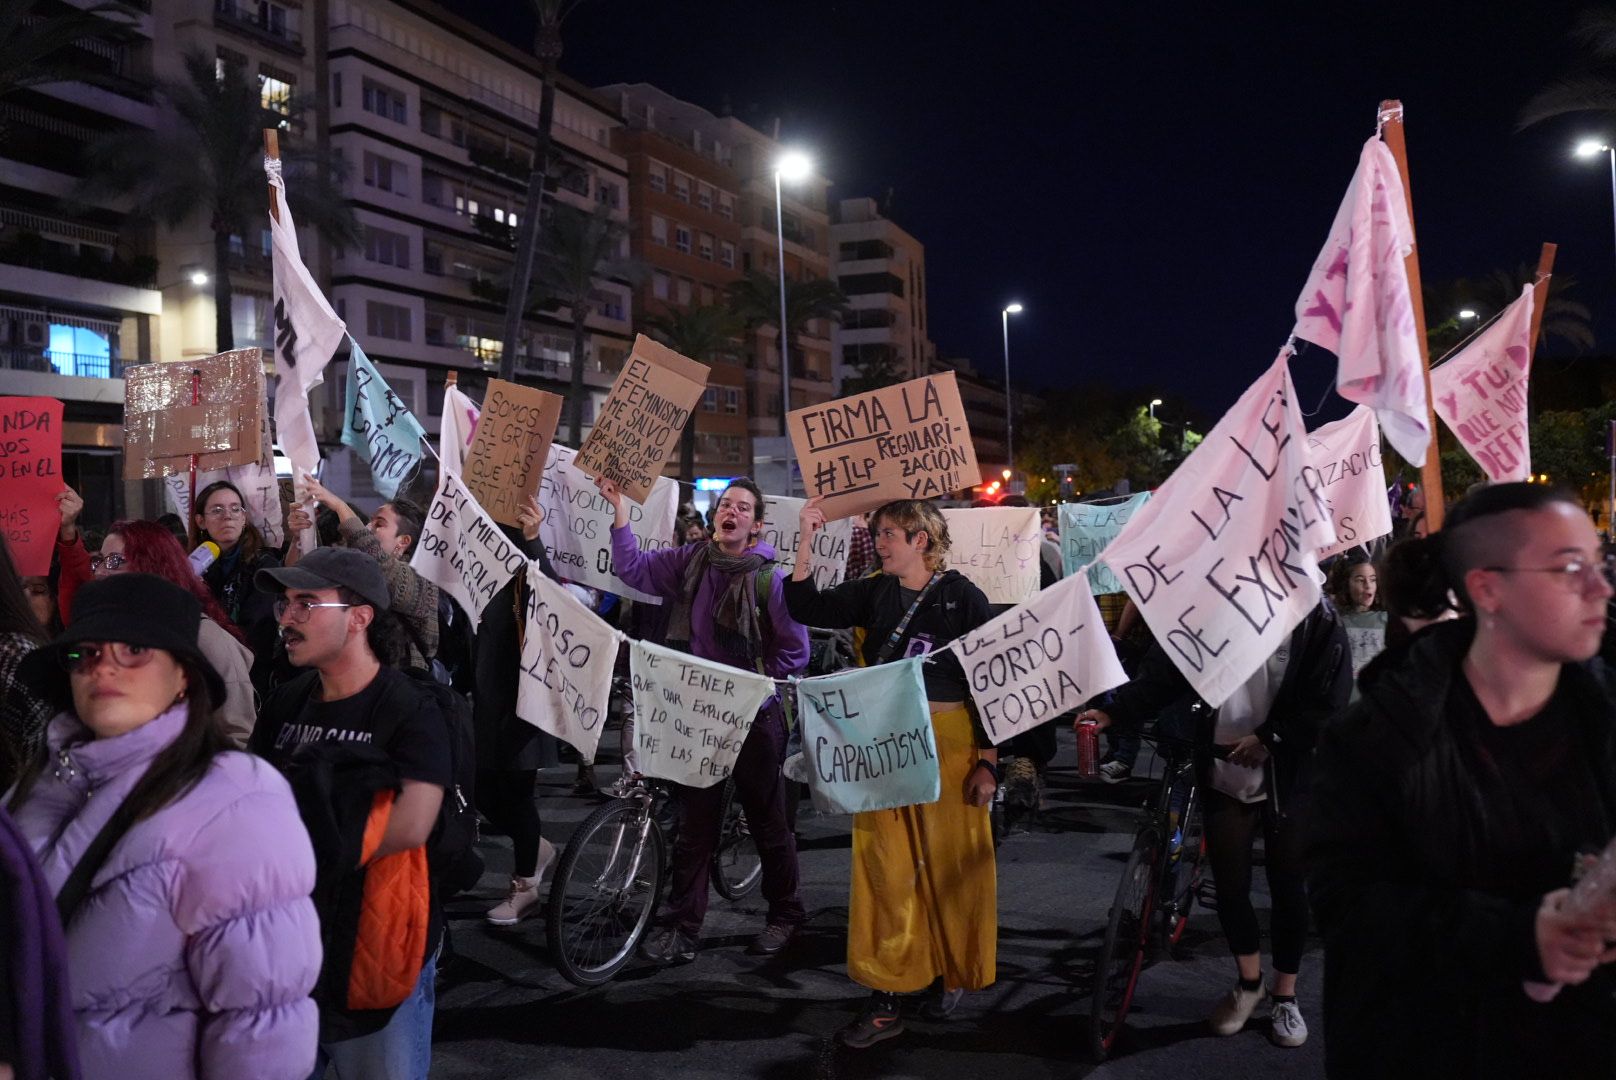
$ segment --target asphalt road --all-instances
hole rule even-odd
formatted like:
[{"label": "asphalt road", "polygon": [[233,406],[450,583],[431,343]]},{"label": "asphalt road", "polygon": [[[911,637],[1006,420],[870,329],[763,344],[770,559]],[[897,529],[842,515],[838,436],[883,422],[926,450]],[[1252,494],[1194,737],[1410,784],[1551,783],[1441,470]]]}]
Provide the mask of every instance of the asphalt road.
[{"label": "asphalt road", "polygon": [[[844,966],[850,818],[812,814],[805,802],[799,823],[802,887],[811,922],[783,955],[763,960],[745,955],[744,946],[761,927],[765,906],[755,893],[736,904],[714,896],[697,962],[665,970],[632,965],[610,984],[587,991],[570,987],[548,961],[542,913],[507,931],[485,926],[481,914],[500,899],[511,861],[507,840],[485,840],[489,869],[479,891],[449,906],[455,956],[440,981],[432,1076],[449,1080],[486,1077],[607,1080],[634,1077],[738,1078],[836,1080],[872,1077],[1007,1080],[1058,1078],[1322,1076],[1319,979],[1322,956],[1315,941],[1304,963],[1300,1002],[1313,1031],[1307,1046],[1288,1051],[1270,1045],[1259,1020],[1231,1039],[1208,1036],[1203,1018],[1235,976],[1213,912],[1197,911],[1175,956],[1145,970],[1124,1041],[1108,1061],[1096,1065],[1088,1051],[1089,990],[1093,959],[1147,783],[1137,780],[1114,786],[1076,781],[1069,731],[1050,773],[1046,806],[1033,824],[1012,834],[999,850],[999,965],[996,985],[967,997],[951,1020],[937,1024],[911,1019],[904,1035],[860,1052],[840,1047],[831,1035],[855,1016],[866,994],[847,979]],[[541,810],[546,836],[559,845],[595,803],[569,794],[574,770],[566,766],[541,772]],[[1257,903],[1266,921],[1266,889],[1259,873]],[[615,764],[598,767],[603,784],[617,775]]]}]

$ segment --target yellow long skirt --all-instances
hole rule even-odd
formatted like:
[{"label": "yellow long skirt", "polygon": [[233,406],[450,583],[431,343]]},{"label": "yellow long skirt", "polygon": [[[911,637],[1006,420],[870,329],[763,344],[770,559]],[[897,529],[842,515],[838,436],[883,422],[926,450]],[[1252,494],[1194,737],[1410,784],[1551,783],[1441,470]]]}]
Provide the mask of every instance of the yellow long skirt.
[{"label": "yellow long skirt", "polygon": [[941,796],[935,803],[854,815],[847,965],[851,979],[874,990],[909,993],[927,988],[939,975],[948,989],[978,990],[993,984],[996,968],[997,900],[995,856],[988,808],[967,805],[962,787],[978,757],[968,712],[963,708],[931,714],[941,773]]}]

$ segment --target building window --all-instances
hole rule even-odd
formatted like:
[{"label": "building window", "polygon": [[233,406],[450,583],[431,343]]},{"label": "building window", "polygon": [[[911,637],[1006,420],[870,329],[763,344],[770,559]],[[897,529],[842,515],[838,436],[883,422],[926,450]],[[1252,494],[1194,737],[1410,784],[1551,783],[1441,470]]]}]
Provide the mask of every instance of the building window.
[{"label": "building window", "polygon": [[331,88],[332,106],[339,108],[342,106],[342,78],[341,73],[333,72],[331,79]]},{"label": "building window", "polygon": [[699,238],[699,254],[702,259],[708,261],[713,261],[714,257],[714,238],[709,234],[702,233]]},{"label": "building window", "polygon": [[691,234],[690,230],[682,226],[676,226],[675,231],[675,249],[688,255],[692,250],[691,243]]},{"label": "building window", "polygon": [[709,211],[713,209],[713,190],[710,185],[703,183],[699,183],[697,190],[697,203],[701,208]]},{"label": "building window", "polygon": [[406,269],[410,266],[410,243],[407,235],[367,226],[365,230],[366,236],[366,257],[370,262]]},{"label": "building window", "polygon": [[578,168],[569,168],[562,176],[560,181],[561,186],[579,195],[587,197],[590,192],[590,175],[585,171]]},{"label": "building window", "polygon": [[668,237],[667,220],[659,215],[652,215],[650,233],[652,242],[664,246],[668,245]]},{"label": "building window", "polygon": [[402,92],[372,81],[365,78],[362,83],[362,106],[364,110],[402,124],[407,122],[406,98]]},{"label": "building window", "polygon": [[714,287],[709,284],[703,283],[700,287],[700,296],[702,305],[707,306],[714,306],[716,299],[716,295]]},{"label": "building window", "polygon": [[618,185],[601,181],[597,181],[595,195],[597,203],[614,209],[620,206],[620,195]]},{"label": "building window", "polygon": [[718,388],[709,386],[705,390],[703,394],[701,407],[702,411],[712,413],[716,412],[718,407],[718,400],[719,392]]},{"label": "building window", "polygon": [[677,301],[681,306],[690,304],[692,300],[693,290],[693,283],[690,279],[684,278],[679,278],[677,288]]},{"label": "building window", "polygon": [[623,322],[625,318],[625,306],[624,299],[620,294],[600,291],[593,291],[591,297],[595,304],[596,311],[604,318]]},{"label": "building window", "polygon": [[666,272],[656,271],[653,276],[653,294],[657,299],[666,300],[670,299],[671,283],[671,278]]},{"label": "building window", "polygon": [[402,341],[411,341],[411,313],[409,308],[370,300],[366,302],[367,332],[374,337]]},{"label": "building window", "polygon": [[740,389],[733,387],[726,387],[723,391],[723,397],[724,401],[723,410],[725,414],[732,415],[738,414],[740,410]]},{"label": "building window", "polygon": [[733,197],[726,193],[720,193],[718,203],[718,212],[725,220],[733,220],[734,214],[734,204]]},{"label": "building window", "polygon": [[682,174],[675,172],[673,178],[674,196],[683,202],[690,203],[690,178]]},{"label": "building window", "polygon": [[652,163],[648,168],[648,183],[651,190],[658,192],[667,192],[665,169],[661,165]]},{"label": "building window", "polygon": [[719,255],[719,260],[722,265],[728,268],[734,268],[736,251],[735,247],[731,242],[720,242]]},{"label": "building window", "polygon": [[366,186],[400,195],[407,195],[407,172],[403,164],[367,151],[363,154],[363,179]]},{"label": "building window", "polygon": [[260,70],[259,81],[261,106],[267,111],[273,112],[285,117],[290,117],[294,78],[288,73],[265,66]]},{"label": "building window", "polygon": [[223,82],[231,71],[240,71],[247,67],[247,57],[243,54],[223,46],[218,46],[216,51],[215,72],[216,81]]}]

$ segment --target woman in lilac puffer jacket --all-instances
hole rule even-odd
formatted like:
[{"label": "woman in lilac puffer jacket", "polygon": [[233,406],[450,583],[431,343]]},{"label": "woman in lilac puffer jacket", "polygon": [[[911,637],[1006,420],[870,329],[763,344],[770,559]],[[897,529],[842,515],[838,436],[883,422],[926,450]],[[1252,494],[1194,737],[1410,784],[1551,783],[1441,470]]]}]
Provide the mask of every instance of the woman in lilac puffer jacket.
[{"label": "woman in lilac puffer jacket", "polygon": [[318,922],[310,897],[315,878],[314,856],[289,788],[278,772],[252,755],[231,751],[217,712],[226,688],[196,647],[201,608],[195,598],[159,577],[129,573],[84,585],[76,600],[74,623],[55,642],[29,655],[18,675],[62,709],[46,728],[47,754],[26,767],[7,804],[58,894],[118,806],[129,803],[135,819],[93,876],[81,903],[66,918],[70,984],[84,1075],[90,1080],[182,1080],[189,1077],[304,1079],[314,1067],[319,1015],[310,994],[322,962]]}]

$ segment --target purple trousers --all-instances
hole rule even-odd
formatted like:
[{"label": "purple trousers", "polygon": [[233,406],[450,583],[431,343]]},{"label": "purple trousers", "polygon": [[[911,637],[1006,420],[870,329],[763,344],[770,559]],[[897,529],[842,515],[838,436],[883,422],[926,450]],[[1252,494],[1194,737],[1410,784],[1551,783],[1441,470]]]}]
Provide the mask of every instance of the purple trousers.
[{"label": "purple trousers", "polygon": [[[787,820],[785,791],[781,768],[786,748],[786,731],[778,700],[763,707],[744,741],[732,774],[736,793],[760,856],[762,872],[761,891],[769,906],[768,924],[798,925],[807,917],[799,895],[799,871],[794,837]],[[719,783],[705,789],[676,785],[682,819],[671,862],[671,891],[659,921],[664,926],[675,926],[691,936],[698,936],[708,907],[711,864],[720,835],[724,785]]]}]

